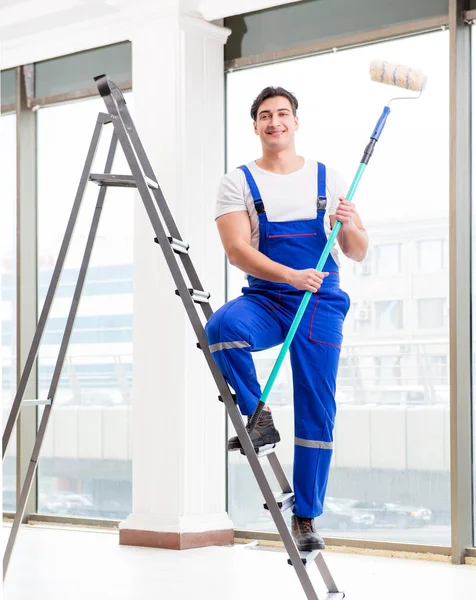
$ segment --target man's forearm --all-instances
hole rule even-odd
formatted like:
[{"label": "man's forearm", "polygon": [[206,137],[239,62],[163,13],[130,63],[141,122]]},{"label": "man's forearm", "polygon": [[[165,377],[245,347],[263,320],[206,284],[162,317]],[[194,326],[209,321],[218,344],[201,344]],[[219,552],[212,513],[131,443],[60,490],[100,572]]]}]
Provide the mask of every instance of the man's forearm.
[{"label": "man's forearm", "polygon": [[360,228],[354,223],[351,223],[347,225],[342,225],[338,235],[339,244],[346,257],[359,262],[363,260],[367,254],[368,244],[368,237],[366,231]]},{"label": "man's forearm", "polygon": [[250,245],[245,243],[228,253],[228,259],[230,263],[251,276],[271,282],[284,283],[289,283],[290,279],[291,269],[270,259],[264,254],[254,248]]}]

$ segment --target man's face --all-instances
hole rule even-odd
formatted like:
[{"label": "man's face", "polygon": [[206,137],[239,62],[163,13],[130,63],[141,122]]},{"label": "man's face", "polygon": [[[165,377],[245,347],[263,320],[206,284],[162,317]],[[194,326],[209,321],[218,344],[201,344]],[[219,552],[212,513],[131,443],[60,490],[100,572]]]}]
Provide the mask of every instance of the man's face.
[{"label": "man's face", "polygon": [[278,96],[266,99],[258,108],[257,119],[254,123],[254,128],[255,132],[260,138],[263,146],[276,151],[285,149],[294,143],[294,134],[298,127],[298,118],[293,115],[292,105],[286,97]]}]

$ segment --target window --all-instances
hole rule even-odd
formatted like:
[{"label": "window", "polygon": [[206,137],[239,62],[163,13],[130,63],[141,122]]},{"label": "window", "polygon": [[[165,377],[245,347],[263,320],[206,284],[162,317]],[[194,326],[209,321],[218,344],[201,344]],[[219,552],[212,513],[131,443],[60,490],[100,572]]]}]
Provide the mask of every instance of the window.
[{"label": "window", "polygon": [[380,331],[395,331],[403,329],[403,300],[393,300],[391,301],[379,301],[375,302],[375,307],[376,329]]},{"label": "window", "polygon": [[[274,64],[234,71],[227,75],[227,158],[229,170],[260,157],[261,146],[253,133],[248,111],[254,98],[269,81],[295,92],[299,102],[300,127],[295,139],[298,154],[322,161],[340,171],[350,184],[380,111],[396,91],[368,80],[368,65],[377,55],[401,64],[417,65],[428,73],[431,83],[418,102],[394,102],[385,133],[385,145],[378,146],[354,198],[373,247],[372,266],[364,276],[359,263],[352,277],[342,268],[342,285],[356,306],[345,326],[336,399],[339,405],[335,431],[335,451],[328,489],[328,506],[348,506],[348,502],[363,502],[367,524],[348,531],[337,531],[330,507],[317,524],[326,536],[450,545],[449,426],[449,386],[444,362],[448,352],[448,330],[439,330],[437,339],[424,329],[418,331],[418,344],[415,340],[416,319],[407,319],[404,307],[414,306],[417,298],[415,288],[421,269],[416,247],[413,257],[409,246],[428,235],[428,213],[435,215],[435,227],[448,230],[448,32],[442,31]],[[264,511],[259,491],[245,459],[232,452],[228,456],[229,490],[229,511],[237,529],[272,531],[273,523]],[[288,386],[287,401],[273,406],[273,415],[282,440],[278,448],[280,460],[289,476],[293,468],[293,429],[292,386]],[[244,279],[241,273],[229,269],[230,279],[238,285],[228,288],[229,299],[237,295]],[[421,373],[439,371],[439,380],[426,376],[423,384]],[[275,359],[280,348],[269,350],[267,358]],[[357,320],[358,307],[367,307],[361,314],[366,320]],[[441,356],[432,364],[428,355]],[[322,80],[333,93],[322,89]],[[412,513],[423,515],[412,521]],[[269,369],[260,382],[267,381]]]},{"label": "window", "polygon": [[401,244],[383,244],[375,247],[376,272],[380,275],[394,275],[401,272]]},{"label": "window", "polygon": [[[0,234],[1,254],[0,261],[1,302],[2,362],[3,430],[12,405],[16,390],[16,233],[16,114],[5,114],[0,117]],[[3,470],[3,506],[5,511],[14,511],[16,503],[16,427],[12,434],[5,458]]]},{"label": "window", "polygon": [[382,356],[380,357],[375,357],[376,371],[376,381],[378,386],[395,386],[401,384],[401,356]]},{"label": "window", "polygon": [[[55,401],[55,409],[50,420],[39,469],[39,512],[64,515],[121,519],[131,512],[131,462],[130,429],[132,371],[133,281],[133,189],[110,188],[107,192],[93,252]],[[104,111],[103,99],[90,99],[40,108],[38,112],[38,175],[39,303],[42,307],[75,195],[98,113]],[[44,398],[49,387],[73,294],[99,188],[89,183],[43,339],[39,357],[39,396]],[[111,131],[105,127],[93,167],[96,172],[103,172]],[[112,172],[119,173],[130,172],[119,146]],[[126,97],[129,106],[133,100],[129,92]]]},{"label": "window", "polygon": [[419,271],[426,273],[436,272],[444,269],[444,265],[445,247],[444,240],[422,240],[418,242],[418,263]]},{"label": "window", "polygon": [[40,62],[35,64],[35,98],[43,99],[56,97],[73,92],[85,91],[95,87],[93,77],[104,72],[119,86],[126,84],[130,85],[132,77],[132,45],[129,41],[112,45],[101,47]]},{"label": "window", "polygon": [[447,302],[445,298],[434,298],[432,299],[420,299],[417,301],[418,311],[418,327],[421,329],[433,329],[445,327],[447,322],[447,315],[446,306]]}]

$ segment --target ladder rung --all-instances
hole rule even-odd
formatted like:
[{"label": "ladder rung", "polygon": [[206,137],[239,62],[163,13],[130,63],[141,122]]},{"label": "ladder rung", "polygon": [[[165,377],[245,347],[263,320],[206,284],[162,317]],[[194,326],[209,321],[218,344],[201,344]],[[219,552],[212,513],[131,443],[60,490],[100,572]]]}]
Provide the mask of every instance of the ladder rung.
[{"label": "ladder rung", "polygon": [[[282,493],[276,496],[276,502],[282,513],[283,512],[294,505],[294,492],[289,492],[287,493]],[[267,510],[269,510],[266,502],[263,507]]]},{"label": "ladder rung", "polygon": [[[135,179],[132,175],[99,174],[90,174],[89,179],[90,181],[98,184],[99,185],[115,187],[137,187]],[[158,189],[158,182],[153,181],[149,178],[144,176],[147,184],[150,188]]]},{"label": "ladder rung", "polygon": [[[321,550],[313,550],[315,551],[307,552],[300,552],[302,562],[307,569],[310,565],[312,565],[316,558],[321,552]],[[287,561],[289,565],[292,565],[292,561],[289,557]],[[343,596],[341,595],[339,596],[335,596],[339,598]]]},{"label": "ladder rung", "polygon": [[[188,243],[181,241],[183,240],[178,240],[171,237],[167,237],[168,240],[174,252],[178,254],[188,254],[188,251],[190,247]],[[157,237],[155,237],[154,242],[160,245],[160,243]]]},{"label": "ladder rung", "polygon": [[[192,299],[195,303],[208,303],[211,295],[210,293],[200,290],[195,290],[192,288],[188,288],[188,290]],[[175,295],[180,295],[180,294],[179,290],[175,290]]]},{"label": "ladder rung", "polygon": [[52,403],[51,399],[31,399],[29,400],[23,400],[21,406],[42,406],[51,405]]}]

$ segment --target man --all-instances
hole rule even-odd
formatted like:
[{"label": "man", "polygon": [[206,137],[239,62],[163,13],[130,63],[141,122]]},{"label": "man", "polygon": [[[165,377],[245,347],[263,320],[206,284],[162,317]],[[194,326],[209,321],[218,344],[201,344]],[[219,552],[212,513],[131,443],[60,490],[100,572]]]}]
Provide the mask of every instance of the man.
[{"label": "man", "polygon": [[[325,548],[324,541],[314,528],[314,518],[322,513],[331,457],[335,411],[335,391],[343,322],[350,305],[349,296],[339,288],[338,248],[333,248],[321,273],[315,269],[331,230],[338,219],[342,224],[336,240],[345,256],[360,262],[367,254],[368,238],[354,205],[343,198],[348,189],[338,174],[323,165],[299,156],[295,149],[295,133],[298,129],[297,98],[283,88],[266,87],[250,107],[254,130],[261,140],[263,157],[227,174],[222,180],[218,194],[216,220],[222,242],[230,263],[248,274],[249,287],[243,288],[243,295],[220,308],[207,323],[206,333],[213,356],[228,382],[235,391],[242,415],[252,415],[261,394],[251,353],[275,346],[283,342],[305,292],[310,291],[314,296],[309,303],[290,347],[293,381],[295,424],[294,487],[295,498],[292,531],[299,550],[306,551]],[[266,406],[250,435],[255,448],[279,442],[280,436],[273,423],[271,412]],[[238,437],[229,439],[228,448],[232,450],[241,448]]]}]

